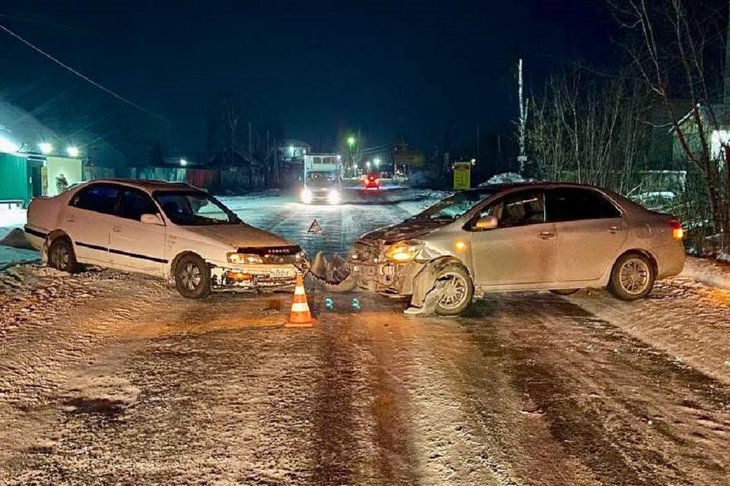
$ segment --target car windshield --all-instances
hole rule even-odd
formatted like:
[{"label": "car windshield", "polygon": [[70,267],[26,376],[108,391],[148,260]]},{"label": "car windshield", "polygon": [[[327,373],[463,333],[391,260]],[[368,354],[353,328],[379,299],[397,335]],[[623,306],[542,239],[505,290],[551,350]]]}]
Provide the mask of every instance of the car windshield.
[{"label": "car windshield", "polygon": [[314,171],[312,172],[308,172],[306,178],[306,185],[309,187],[328,187],[332,185],[337,182],[337,172],[318,172]]},{"label": "car windshield", "polygon": [[243,222],[234,213],[213,197],[202,191],[191,191],[169,192],[155,192],[154,197],[168,218],[176,225],[185,226],[217,225],[226,224],[239,224]]},{"label": "car windshield", "polygon": [[456,193],[438,202],[419,214],[410,219],[424,220],[445,221],[454,221],[473,207],[493,195],[493,192],[483,191],[468,191]]}]

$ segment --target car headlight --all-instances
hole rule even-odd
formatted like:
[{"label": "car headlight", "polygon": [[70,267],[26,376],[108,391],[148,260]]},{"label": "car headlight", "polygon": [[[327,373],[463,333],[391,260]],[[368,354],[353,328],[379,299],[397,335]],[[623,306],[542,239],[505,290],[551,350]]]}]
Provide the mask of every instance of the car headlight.
[{"label": "car headlight", "polygon": [[263,264],[264,262],[262,256],[254,254],[238,253],[230,253],[227,255],[229,263],[240,264]]},{"label": "car headlight", "polygon": [[385,251],[385,257],[390,261],[396,263],[405,263],[414,260],[416,256],[423,246],[423,243],[412,241],[402,241],[389,246]]},{"label": "car headlight", "polygon": [[328,202],[331,204],[338,204],[340,201],[340,194],[338,190],[336,189],[331,189],[328,195]]},{"label": "car headlight", "polygon": [[312,194],[311,190],[305,187],[302,191],[301,194],[301,198],[303,202],[308,204],[308,203],[312,202],[313,197]]}]

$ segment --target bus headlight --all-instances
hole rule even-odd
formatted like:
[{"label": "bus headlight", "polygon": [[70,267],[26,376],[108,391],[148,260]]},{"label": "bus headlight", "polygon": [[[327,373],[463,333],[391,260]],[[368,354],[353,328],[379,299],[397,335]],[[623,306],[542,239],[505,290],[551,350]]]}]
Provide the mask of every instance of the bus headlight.
[{"label": "bus headlight", "polygon": [[311,203],[313,199],[313,197],[312,193],[310,189],[305,187],[302,191],[301,194],[301,198],[304,203],[307,204]]},{"label": "bus headlight", "polygon": [[341,197],[339,191],[336,189],[332,189],[328,194],[328,202],[331,204],[339,204]]}]

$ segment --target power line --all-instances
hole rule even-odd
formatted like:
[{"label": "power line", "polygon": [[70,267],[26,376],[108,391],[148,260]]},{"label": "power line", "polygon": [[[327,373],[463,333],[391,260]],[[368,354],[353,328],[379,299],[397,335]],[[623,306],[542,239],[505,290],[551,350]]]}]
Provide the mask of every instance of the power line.
[{"label": "power line", "polygon": [[165,120],[165,118],[143,107],[124,97],[105,87],[79,72],[70,66],[64,63],[9,29],[1,24],[0,25],[0,29],[6,32],[21,42],[67,70],[101,90],[123,102],[137,109],[161,120]]}]

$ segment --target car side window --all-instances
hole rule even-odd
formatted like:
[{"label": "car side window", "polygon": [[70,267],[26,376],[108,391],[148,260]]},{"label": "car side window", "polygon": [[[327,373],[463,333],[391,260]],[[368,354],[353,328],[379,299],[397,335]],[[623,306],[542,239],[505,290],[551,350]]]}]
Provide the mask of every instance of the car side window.
[{"label": "car side window", "polygon": [[544,193],[541,191],[524,191],[508,195],[491,204],[479,213],[476,219],[488,216],[495,216],[499,222],[497,228],[513,227],[544,223],[545,221],[545,214]]},{"label": "car side window", "polygon": [[120,199],[118,214],[120,217],[133,220],[140,221],[142,214],[156,214],[159,212],[157,207],[152,200],[150,196],[141,192],[133,190],[125,190]]},{"label": "car side window", "polygon": [[594,190],[578,188],[560,188],[548,191],[547,207],[548,221],[553,222],[565,222],[583,220],[614,218],[620,218],[621,214],[614,204],[601,194]]},{"label": "car side window", "polygon": [[70,206],[86,210],[112,215],[114,214],[119,190],[116,186],[103,184],[94,184],[78,191],[72,198],[70,202]]}]

